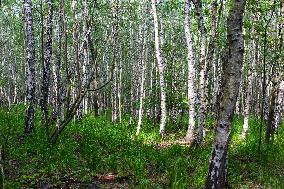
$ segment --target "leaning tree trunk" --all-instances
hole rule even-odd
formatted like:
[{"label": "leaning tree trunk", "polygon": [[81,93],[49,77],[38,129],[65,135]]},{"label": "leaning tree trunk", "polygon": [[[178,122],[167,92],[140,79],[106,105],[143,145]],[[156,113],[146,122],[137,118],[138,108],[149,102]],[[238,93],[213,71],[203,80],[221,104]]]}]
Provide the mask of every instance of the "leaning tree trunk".
[{"label": "leaning tree trunk", "polygon": [[222,87],[220,99],[219,110],[218,118],[216,124],[216,137],[215,141],[213,145],[213,149],[209,165],[208,173],[205,186],[206,189],[218,188],[225,188],[228,183],[227,178],[228,164],[228,160],[227,156],[229,139],[230,131],[236,102],[239,88],[240,84],[241,74],[241,70],[243,62],[244,45],[243,34],[242,35],[243,16],[245,5],[245,0],[233,0],[227,23],[228,24],[227,43],[227,55],[224,61]]},{"label": "leaning tree trunk", "polygon": [[163,58],[161,54],[160,45],[159,33],[158,28],[159,28],[158,24],[158,20],[156,8],[155,0],[151,0],[152,9],[154,21],[154,25],[155,41],[156,56],[158,67],[160,79],[160,84],[161,102],[161,110],[160,129],[160,133],[162,137],[164,136],[166,120],[166,112],[167,114],[166,107],[166,86],[165,82],[164,73],[165,66],[163,60]]},{"label": "leaning tree trunk", "polygon": [[27,67],[27,101],[29,105],[27,110],[26,113],[26,117],[25,132],[29,133],[30,132],[31,132],[34,126],[34,119],[35,111],[34,107],[35,101],[35,53],[35,43],[33,29],[32,7],[32,0],[24,0],[24,12],[25,32],[26,43]]},{"label": "leaning tree trunk", "polygon": [[186,43],[188,52],[187,56],[188,64],[188,95],[189,115],[189,120],[188,127],[185,139],[186,141],[191,142],[194,138],[195,118],[195,103],[196,95],[194,86],[195,78],[194,56],[193,52],[192,41],[192,35],[190,29],[191,29],[190,14],[190,0],[186,0],[185,3],[185,17],[184,24]]}]

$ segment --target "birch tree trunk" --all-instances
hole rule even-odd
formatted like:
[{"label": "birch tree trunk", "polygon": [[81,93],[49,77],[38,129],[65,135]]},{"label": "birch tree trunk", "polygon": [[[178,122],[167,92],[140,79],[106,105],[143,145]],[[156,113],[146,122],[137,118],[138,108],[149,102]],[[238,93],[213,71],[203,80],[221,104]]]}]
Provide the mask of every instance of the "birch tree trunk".
[{"label": "birch tree trunk", "polygon": [[284,101],[284,80],[282,80],[279,85],[278,87],[276,103],[275,106],[274,119],[272,124],[274,125],[272,127],[273,129],[277,134],[277,130],[278,131],[281,120],[281,111],[283,111]]},{"label": "birch tree trunk", "polygon": [[216,47],[216,43],[217,39],[219,22],[221,18],[221,13],[223,9],[223,1],[221,0],[219,10],[218,9],[218,2],[219,1],[215,0],[211,2],[211,15],[212,13],[211,20],[210,28],[211,30],[210,37],[208,46],[206,58],[207,65],[207,69],[206,71],[208,75],[206,79],[207,89],[206,93],[207,95],[208,101],[208,105],[206,111],[206,112],[210,112],[213,117],[214,115],[213,111],[214,107],[214,96],[215,98],[214,91],[214,87],[216,80],[214,76],[216,75],[216,64],[214,60],[214,56]]},{"label": "birch tree trunk", "polygon": [[[276,101],[274,113],[273,126],[272,125],[273,131],[277,133],[281,120],[281,113],[284,109],[283,110],[284,102],[284,80],[282,79],[283,80],[279,82],[279,86],[278,87]],[[277,63],[280,65],[281,60],[281,55],[283,52],[283,42],[284,32],[283,27],[284,29],[284,23],[280,21],[279,26],[278,36],[279,42],[279,51],[279,55],[277,58]],[[284,2],[281,2],[280,5],[280,18],[283,18],[284,14]],[[284,75],[284,73],[283,66],[282,69],[280,71],[280,78],[282,77],[283,79]],[[283,117],[283,114],[282,115]]]},{"label": "birch tree trunk", "polygon": [[[282,57],[281,57],[283,45],[283,28],[284,24],[283,22],[279,22],[278,27],[278,32],[277,36],[278,40],[277,43],[276,48],[278,48],[278,54],[276,58],[275,65],[273,65],[272,69],[271,74],[273,78],[271,79],[272,83],[272,89],[270,102],[269,113],[266,130],[266,143],[269,143],[271,138],[273,139],[273,134],[278,131],[278,129],[281,119],[280,121],[281,115],[281,109],[283,105],[284,85],[283,77],[284,69],[283,71],[284,66],[281,66]],[[280,4],[280,18],[282,18],[284,13],[284,4],[282,1]]]},{"label": "birch tree trunk", "polygon": [[[88,73],[89,59],[88,41],[87,39],[85,44],[84,42],[83,51],[83,64],[82,66],[83,70],[82,77],[83,75],[82,81],[82,85],[85,86],[87,82]],[[83,33],[84,31],[85,35],[90,31],[88,31],[87,22],[88,18],[89,20],[89,15],[88,4],[87,0],[84,0],[83,4],[84,10],[83,14],[84,16]],[[85,96],[83,100],[81,106],[83,109],[82,113],[87,114],[88,110],[88,95]]]},{"label": "birch tree trunk", "polygon": [[199,78],[199,100],[198,104],[199,108],[198,131],[197,143],[201,143],[202,142],[205,134],[205,128],[206,108],[206,85],[205,87],[206,81],[206,53],[206,31],[202,10],[202,4],[201,0],[194,0],[196,11],[198,18],[198,25],[201,35],[201,43],[200,56],[199,65],[200,69]]},{"label": "birch tree trunk", "polygon": [[187,48],[188,54],[187,52],[188,70],[188,76],[187,80],[188,88],[187,87],[188,93],[188,98],[189,114],[188,127],[186,135],[185,140],[189,142],[192,142],[194,138],[195,120],[195,102],[196,96],[194,84],[195,82],[195,69],[194,65],[195,63],[193,51],[192,42],[191,26],[190,15],[190,6],[191,8],[190,0],[186,0],[185,3],[185,18],[184,23],[185,35]]},{"label": "birch tree trunk", "polygon": [[114,20],[112,28],[112,35],[113,39],[112,43],[113,47],[113,55],[112,59],[114,66],[114,72],[113,77],[111,97],[112,99],[112,122],[117,122],[118,116],[118,101],[117,97],[118,89],[118,72],[119,72],[117,63],[118,59],[117,57],[117,53],[118,47],[117,49],[118,42],[117,44],[118,26],[118,22],[117,18],[118,10],[117,3],[115,7],[113,7],[113,12]]},{"label": "birch tree trunk", "polygon": [[[252,94],[252,89],[253,73],[255,62],[255,57],[253,51],[251,51],[252,56],[250,56],[252,60],[252,63],[248,65],[247,75],[248,75],[247,79],[246,94],[244,112],[244,121],[241,138],[244,140],[246,137],[249,126],[249,118],[251,102]],[[251,48],[253,48],[255,46],[253,40],[252,44]]]},{"label": "birch tree trunk", "polygon": [[159,72],[160,80],[160,85],[161,101],[161,105],[160,103],[161,109],[160,130],[160,133],[163,138],[165,132],[166,116],[167,112],[166,107],[166,86],[165,82],[164,73],[165,66],[163,60],[163,58],[161,54],[160,45],[159,32],[158,28],[159,28],[158,20],[156,7],[155,0],[151,0],[152,10],[153,17],[154,21],[154,29],[155,37],[154,35],[155,41],[155,46],[157,63]]},{"label": "birch tree trunk", "polygon": [[243,62],[244,45],[244,41],[242,32],[243,20],[243,15],[245,7],[245,0],[232,0],[232,6],[229,13],[227,24],[228,24],[227,35],[227,55],[224,61],[224,68],[221,94],[220,98],[219,111],[218,118],[216,124],[216,136],[215,141],[213,145],[213,150],[211,155],[207,177],[205,187],[207,189],[217,188],[217,189],[226,187],[228,183],[227,179],[228,163],[228,158],[227,156],[230,131],[236,102],[239,88],[240,84],[241,74],[241,70]]},{"label": "birch tree trunk", "polygon": [[141,73],[141,77],[140,82],[141,80],[140,87],[140,91],[139,104],[139,108],[138,115],[139,113],[137,129],[136,134],[137,136],[139,133],[141,128],[143,116],[143,101],[145,97],[144,83],[145,81],[145,69],[147,70],[145,67],[145,60],[147,60],[147,31],[146,22],[142,28],[141,35],[140,40],[142,48],[141,53],[141,63],[140,67]]},{"label": "birch tree trunk", "polygon": [[25,32],[26,45],[27,71],[27,97],[28,107],[26,113],[26,117],[25,132],[29,134],[32,130],[34,126],[34,121],[35,111],[34,107],[35,101],[35,62],[35,43],[33,29],[32,7],[32,0],[24,0],[24,12]]},{"label": "birch tree trunk", "polygon": [[[116,50],[117,42],[115,38],[114,38],[113,39],[113,56],[114,66],[115,64],[114,75],[112,85],[112,117],[112,122],[117,122],[118,116],[118,110],[117,91],[117,83],[118,77],[117,79],[118,71],[117,58],[115,54],[117,53]],[[113,25],[113,38],[116,33],[117,32],[115,27]]]},{"label": "birch tree trunk", "polygon": [[[123,62],[122,57],[122,53],[120,53],[119,67],[118,72],[118,88],[117,86],[118,94],[118,111],[119,123],[123,122],[122,121],[122,102],[121,98],[122,94],[122,60]],[[122,50],[122,47],[121,48]]]},{"label": "birch tree trunk", "polygon": [[62,79],[62,57],[62,39],[64,28],[64,0],[61,0],[59,10],[60,10],[59,14],[59,18],[57,36],[57,44],[58,48],[56,54],[55,76],[56,82],[56,117],[57,121],[56,124],[58,128],[61,120],[62,114],[63,95],[64,94],[62,88],[63,90]]},{"label": "birch tree trunk", "polygon": [[53,15],[52,4],[53,4],[52,0],[48,0],[47,3],[48,3],[48,7],[47,26],[46,25],[47,33],[47,37],[44,50],[44,58],[43,73],[41,91],[42,94],[41,105],[43,117],[44,123],[45,121],[46,131],[47,131],[49,126],[48,125],[48,101],[49,93],[50,73],[50,69],[52,54],[52,29],[53,31],[52,20]]}]

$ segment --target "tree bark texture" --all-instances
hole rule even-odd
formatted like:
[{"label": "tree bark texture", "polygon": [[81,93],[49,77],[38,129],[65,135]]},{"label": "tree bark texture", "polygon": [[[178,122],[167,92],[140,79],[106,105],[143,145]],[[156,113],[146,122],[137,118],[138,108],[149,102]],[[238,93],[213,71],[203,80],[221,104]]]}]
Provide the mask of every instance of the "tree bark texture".
[{"label": "tree bark texture", "polygon": [[232,6],[230,10],[227,23],[228,23],[227,40],[227,55],[224,61],[224,70],[223,74],[222,89],[220,95],[220,101],[218,118],[216,124],[216,136],[215,141],[213,145],[213,150],[211,155],[207,177],[205,187],[207,189],[217,188],[217,189],[226,187],[228,183],[227,177],[228,165],[228,160],[227,156],[229,139],[231,126],[240,83],[241,75],[241,70],[243,62],[244,46],[244,41],[242,32],[243,20],[243,15],[245,7],[245,0],[232,0]]},{"label": "tree bark texture", "polygon": [[35,108],[34,109],[35,99],[35,66],[36,62],[35,61],[35,42],[33,30],[32,6],[32,1],[30,0],[24,0],[24,12],[25,32],[26,45],[27,73],[27,84],[26,82],[27,90],[27,97],[28,107],[26,111],[26,121],[25,132],[29,133],[30,132],[31,132],[34,126]]}]

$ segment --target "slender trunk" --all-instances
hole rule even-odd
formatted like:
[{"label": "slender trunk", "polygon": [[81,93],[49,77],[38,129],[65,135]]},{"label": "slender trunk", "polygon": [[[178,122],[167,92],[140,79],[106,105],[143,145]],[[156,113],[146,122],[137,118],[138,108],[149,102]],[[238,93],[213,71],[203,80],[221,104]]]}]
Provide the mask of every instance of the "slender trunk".
[{"label": "slender trunk", "polygon": [[117,4],[116,7],[114,7],[113,13],[115,18],[113,23],[112,30],[113,44],[112,42],[113,48],[113,55],[112,59],[114,66],[114,72],[112,86],[112,122],[117,122],[118,117],[117,112],[118,114],[118,104],[117,95],[118,89],[117,91],[118,85],[117,86],[118,74],[118,69],[117,60],[118,62],[117,53],[117,49],[118,51],[117,44],[118,46],[117,40],[118,30],[117,25],[118,27],[117,12]]},{"label": "slender trunk", "polygon": [[207,67],[206,62],[206,31],[202,10],[202,4],[201,0],[194,0],[196,11],[198,18],[198,22],[199,30],[201,34],[201,43],[200,56],[199,65],[200,69],[199,78],[199,105],[198,103],[199,110],[198,131],[197,143],[201,143],[202,142],[205,134],[205,129],[206,109],[206,103],[207,105],[206,98],[206,85],[205,87],[206,81],[206,71]]},{"label": "slender trunk", "polygon": [[52,22],[53,12],[52,8],[53,4],[52,0],[47,0],[48,6],[47,27],[46,25],[47,33],[47,37],[44,50],[44,57],[43,74],[41,90],[42,95],[41,104],[43,119],[45,124],[46,130],[48,133],[49,123],[48,102],[49,93],[50,73],[50,69],[52,54],[52,33],[53,29]]},{"label": "slender trunk", "polygon": [[147,61],[144,60],[147,60],[147,30],[146,23],[145,23],[142,29],[141,34],[142,35],[141,40],[140,38],[142,48],[141,53],[141,63],[140,68],[141,72],[140,87],[139,107],[138,115],[139,113],[137,129],[136,134],[137,136],[139,133],[141,128],[143,116],[143,101],[145,97],[144,83],[145,81],[145,68],[146,70],[148,69],[144,67]]},{"label": "slender trunk", "polygon": [[265,136],[265,140],[267,144],[270,143],[270,140],[273,133],[273,126],[272,124],[274,117],[276,105],[277,91],[276,86],[277,88],[276,83],[276,82],[275,80],[272,84],[272,88],[270,100],[269,112],[268,117]]},{"label": "slender trunk", "polygon": [[[205,89],[207,89],[206,93],[208,98],[208,106],[206,112],[212,111],[211,112],[211,116],[212,114],[213,101],[214,93],[213,95],[214,83],[213,79],[214,73],[214,61],[215,47],[217,32],[217,27],[219,26],[220,14],[218,18],[218,3],[217,0],[214,0],[211,4],[212,9],[211,24],[211,31],[209,41],[206,58],[207,66],[208,64],[206,72],[208,73],[208,77],[206,79],[206,85],[209,86]],[[221,11],[223,7],[223,1],[221,1],[220,9],[219,11]]]},{"label": "slender trunk", "polygon": [[61,0],[61,7],[63,27],[63,35],[64,39],[63,50],[63,59],[66,76],[66,81],[64,85],[65,88],[64,101],[65,114],[63,111],[63,116],[61,117],[64,117],[66,112],[68,112],[70,107],[69,106],[71,102],[71,73],[68,62],[68,41],[67,26],[67,22],[65,16],[65,12],[64,5],[65,1],[63,0]]},{"label": "slender trunk", "polygon": [[[115,54],[117,53],[116,51],[117,47],[116,49],[117,44],[115,39],[113,42],[113,60],[115,65],[114,76],[113,82],[112,85],[112,122],[117,122],[118,117],[117,112],[118,112],[117,101],[117,80],[118,70],[117,59]],[[115,35],[114,33],[116,33],[115,28],[114,26],[113,29],[113,36]]]},{"label": "slender trunk", "polygon": [[266,77],[267,73],[266,63],[267,51],[267,32],[268,26],[271,20],[273,14],[271,14],[271,16],[269,20],[268,20],[264,29],[264,39],[263,56],[263,60],[262,77],[262,90],[261,107],[261,113],[260,122],[259,133],[258,148],[258,152],[260,153],[262,141],[262,136],[263,124],[265,127],[265,103],[266,99],[267,79]]},{"label": "slender trunk", "polygon": [[58,25],[57,44],[58,48],[56,54],[56,63],[55,67],[56,91],[56,116],[57,120],[56,124],[58,128],[59,126],[62,115],[62,101],[63,97],[62,82],[61,70],[62,64],[62,58],[61,60],[62,54],[62,37],[64,29],[64,2],[65,1],[61,0],[60,5],[59,21]]},{"label": "slender trunk", "polygon": [[165,67],[161,53],[160,48],[160,43],[158,25],[158,20],[156,8],[155,0],[151,0],[152,10],[154,21],[155,42],[156,56],[159,73],[160,79],[160,84],[161,102],[161,114],[160,129],[160,133],[163,138],[165,132],[166,116],[167,112],[166,107],[166,87],[164,75],[164,71]]},{"label": "slender trunk", "polygon": [[250,109],[252,93],[252,85],[253,75],[251,69],[252,71],[254,67],[254,63],[255,59],[253,57],[252,65],[248,65],[248,69],[247,73],[248,77],[247,78],[246,95],[244,111],[244,122],[242,131],[242,135],[241,136],[243,140],[246,138],[247,133],[249,126],[249,119]]},{"label": "slender trunk", "polygon": [[195,102],[196,96],[194,84],[195,82],[195,69],[194,65],[195,63],[193,51],[192,42],[191,26],[190,15],[190,6],[191,8],[190,0],[186,0],[185,3],[185,16],[184,25],[186,42],[188,53],[187,52],[188,70],[188,76],[187,80],[188,88],[188,98],[189,114],[188,127],[185,139],[190,142],[194,139],[195,119]]},{"label": "slender trunk", "polygon": [[[79,35],[78,31],[79,25],[77,18],[77,12],[76,14],[77,8],[77,1],[75,0],[72,1],[73,20],[73,41],[74,59],[74,64],[75,68],[74,81],[76,84],[74,88],[73,89],[73,99],[75,99],[75,94],[80,92],[82,88],[81,74],[79,55]],[[81,103],[77,111],[77,117],[79,120],[82,115],[82,108]],[[77,86],[77,91],[76,89]],[[69,109],[68,112],[69,114]]]},{"label": "slender trunk", "polygon": [[26,46],[27,70],[27,97],[28,107],[26,113],[26,121],[25,132],[29,134],[32,130],[34,126],[34,122],[35,110],[34,106],[35,102],[35,63],[36,65],[35,58],[35,43],[33,29],[32,7],[32,1],[30,0],[24,0],[24,11],[25,31]]},{"label": "slender trunk", "polygon": [[213,150],[211,155],[207,177],[205,185],[205,189],[220,188],[225,188],[228,183],[228,178],[227,174],[228,170],[228,156],[227,158],[229,138],[234,111],[237,98],[237,93],[239,89],[241,74],[241,70],[243,62],[244,45],[244,41],[242,32],[243,20],[243,15],[245,7],[245,0],[234,0],[231,7],[227,23],[228,24],[227,43],[227,55],[224,61],[224,67],[223,78],[221,88],[219,110],[218,118],[216,124],[216,136],[215,141],[213,145]]},{"label": "slender trunk", "polygon": [[284,80],[282,80],[279,85],[278,87],[277,96],[275,107],[274,117],[273,121],[272,125],[273,123],[272,129],[273,127],[273,131],[278,132],[279,127],[281,120],[281,111],[283,110],[284,102]]},{"label": "slender trunk", "polygon": [[[280,124],[281,118],[281,111],[283,111],[284,101],[284,80],[283,80],[279,82],[279,85],[277,91],[276,103],[275,105],[274,116],[272,124],[273,131],[277,133]],[[284,32],[283,27],[284,29],[284,23],[280,21],[279,26],[278,36],[279,42],[278,48],[279,50],[279,55],[277,58],[277,64],[279,64],[280,66],[281,59],[282,61],[281,57],[283,46],[283,42]],[[284,2],[281,2],[280,5],[280,18],[283,18],[284,14]],[[283,76],[283,68],[282,70],[282,78]]]},{"label": "slender trunk", "polygon": [[[122,58],[122,54],[121,52],[120,56],[118,72],[118,82],[117,86],[118,84],[117,90],[118,88],[118,113],[119,123],[123,122],[122,121],[122,102],[121,98],[122,94],[122,60],[123,62]],[[122,50],[122,47],[121,48]]]}]

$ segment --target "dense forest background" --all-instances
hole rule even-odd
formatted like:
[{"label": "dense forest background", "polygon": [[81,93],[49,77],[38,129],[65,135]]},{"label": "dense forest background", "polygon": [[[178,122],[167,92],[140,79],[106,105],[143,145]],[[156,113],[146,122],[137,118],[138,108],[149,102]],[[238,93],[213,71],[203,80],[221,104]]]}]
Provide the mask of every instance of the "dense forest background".
[{"label": "dense forest background", "polygon": [[280,0],[268,1],[238,0],[59,0],[0,0],[0,188],[210,188],[284,188],[284,129],[282,120],[284,112],[284,75],[283,46],[284,2]]}]

